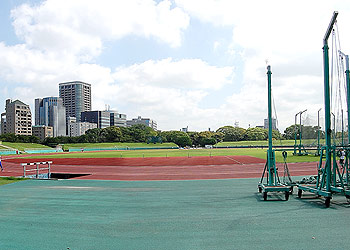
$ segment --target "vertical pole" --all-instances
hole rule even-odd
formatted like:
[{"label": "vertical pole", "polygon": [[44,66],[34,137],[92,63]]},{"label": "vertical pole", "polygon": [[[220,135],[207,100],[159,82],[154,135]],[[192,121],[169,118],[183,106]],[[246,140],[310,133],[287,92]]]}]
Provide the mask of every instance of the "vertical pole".
[{"label": "vertical pole", "polygon": [[271,86],[271,73],[272,75],[271,68],[270,64],[267,68],[268,72],[267,71],[268,81],[268,163],[269,183],[267,184],[272,185],[273,185],[274,181],[274,175],[275,175],[272,171],[274,167],[272,147],[272,115]]},{"label": "vertical pole", "polygon": [[331,137],[331,132],[332,132],[331,128],[330,107],[330,97],[329,74],[329,58],[328,49],[329,51],[328,43],[328,39],[332,31],[337,18],[338,12],[334,11],[331,21],[328,27],[325,35],[323,41],[323,55],[324,77],[324,90],[325,112],[325,123],[326,145],[326,163],[325,167],[326,173],[326,191],[329,192],[331,191],[331,175],[332,161],[331,163],[332,158]]},{"label": "vertical pole", "polygon": [[343,148],[344,144],[344,127],[343,112],[343,108],[341,111],[341,117],[342,121],[341,119],[342,123],[341,122],[342,130],[342,135],[341,133],[342,137],[342,143],[341,144]]},{"label": "vertical pole", "polygon": [[318,111],[318,125],[317,142],[318,140],[317,149],[317,154],[320,155],[320,113],[321,107]]},{"label": "vertical pole", "polygon": [[297,131],[296,133],[297,129],[296,127],[297,121],[297,115],[299,114],[298,112],[295,116],[295,122],[294,133],[295,137],[294,144],[294,155],[296,155],[296,151],[297,137]]},{"label": "vertical pole", "polygon": [[39,176],[39,165],[40,164],[36,163],[36,178],[40,177]]},{"label": "vertical pole", "polygon": [[347,104],[348,122],[348,146],[350,143],[350,79],[349,62],[349,56],[347,55],[345,56],[346,60],[346,69],[345,73],[346,77],[347,95]]},{"label": "vertical pole", "polygon": [[324,78],[324,90],[325,112],[325,128],[326,150],[326,163],[325,167],[326,171],[326,191],[329,192],[331,191],[331,167],[332,163],[331,160],[332,156],[331,151],[331,131],[332,133],[331,127],[330,106],[330,97],[329,76],[329,57],[328,52],[329,48],[327,42],[327,40],[324,41],[323,54]]},{"label": "vertical pole", "polygon": [[50,169],[50,162],[48,162],[48,179],[50,179],[51,172]]},{"label": "vertical pole", "polygon": [[299,155],[301,155],[301,151],[302,139],[302,128],[301,117],[303,112],[300,112],[300,120],[299,135]]}]

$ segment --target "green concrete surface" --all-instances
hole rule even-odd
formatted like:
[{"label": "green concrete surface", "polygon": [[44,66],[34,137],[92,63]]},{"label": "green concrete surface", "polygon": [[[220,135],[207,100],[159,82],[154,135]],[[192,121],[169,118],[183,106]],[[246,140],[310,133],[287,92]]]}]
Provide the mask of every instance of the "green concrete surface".
[{"label": "green concrete surface", "polygon": [[53,181],[37,180],[29,180],[0,186],[0,249],[24,249],[28,250],[55,249],[87,250],[130,249],[250,249],[308,249],[348,249],[350,243],[349,230],[350,218],[350,208],[344,197],[335,197],[328,209],[323,207],[323,200],[315,199],[311,195],[301,200],[292,196],[289,201],[278,200],[283,198],[273,195],[268,197],[268,201],[262,201],[261,196],[257,191],[257,179],[236,179],[232,180],[168,181],[149,181],[141,182],[66,180]]}]

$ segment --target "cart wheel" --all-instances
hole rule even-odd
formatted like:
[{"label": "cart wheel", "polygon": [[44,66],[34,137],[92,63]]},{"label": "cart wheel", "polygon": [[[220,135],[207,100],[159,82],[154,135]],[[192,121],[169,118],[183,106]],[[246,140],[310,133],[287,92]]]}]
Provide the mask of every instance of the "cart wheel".
[{"label": "cart wheel", "polygon": [[302,190],[300,188],[298,191],[298,198],[301,198],[302,194]]},{"label": "cart wheel", "polygon": [[262,193],[262,188],[260,187],[258,187],[259,193]]},{"label": "cart wheel", "polygon": [[290,189],[289,193],[292,194],[293,194],[293,185]]},{"label": "cart wheel", "polygon": [[289,193],[290,195],[289,191],[285,191],[285,200],[288,201],[289,197]]},{"label": "cart wheel", "polygon": [[263,192],[263,198],[265,202],[267,199],[267,192]]},{"label": "cart wheel", "polygon": [[350,196],[346,196],[347,202],[350,203]]},{"label": "cart wheel", "polygon": [[331,198],[330,197],[326,197],[325,202],[326,209],[327,208],[331,207],[330,206],[330,202]]}]

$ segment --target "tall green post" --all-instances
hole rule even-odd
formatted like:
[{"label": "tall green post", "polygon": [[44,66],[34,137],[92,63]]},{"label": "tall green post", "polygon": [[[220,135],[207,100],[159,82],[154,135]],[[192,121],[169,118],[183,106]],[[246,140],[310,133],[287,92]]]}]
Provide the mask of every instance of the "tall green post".
[{"label": "tall green post", "polygon": [[320,148],[321,150],[320,145],[320,114],[319,114],[322,108],[321,107],[318,111],[318,122],[317,137],[317,155],[320,155]]},{"label": "tall green post", "polygon": [[348,119],[348,145],[350,145],[350,78],[349,61],[349,56],[347,55],[345,55],[346,65],[346,69],[345,73],[346,77],[347,95],[347,109]]},{"label": "tall green post", "polygon": [[[267,159],[258,187],[260,193],[263,193],[263,198],[266,202],[268,195],[267,197],[268,192],[285,192],[285,199],[288,200],[289,198],[289,192],[293,189],[289,184],[281,183],[279,178],[275,160],[275,152],[272,147],[272,101],[271,88],[272,90],[271,83],[271,67],[270,64],[267,68],[268,88],[268,142]],[[266,173],[266,184],[262,183],[264,182],[265,175]]]},{"label": "tall green post", "polygon": [[268,148],[268,166],[269,180],[268,184],[271,185],[274,183],[274,175],[272,170],[274,167],[274,160],[272,148],[272,109],[271,90],[271,74],[272,74],[271,70],[271,66],[270,65],[267,67],[268,73],[267,71],[268,81]]},{"label": "tall green post", "polygon": [[328,43],[328,39],[331,33],[338,14],[339,13],[334,11],[333,16],[326,33],[323,40],[323,55],[324,77],[324,90],[325,112],[325,122],[326,156],[326,164],[325,168],[326,172],[326,191],[329,192],[331,191],[331,174],[332,160],[331,139],[331,135],[332,129],[331,131],[330,102],[330,97],[329,74],[329,56],[328,49],[329,51]]}]

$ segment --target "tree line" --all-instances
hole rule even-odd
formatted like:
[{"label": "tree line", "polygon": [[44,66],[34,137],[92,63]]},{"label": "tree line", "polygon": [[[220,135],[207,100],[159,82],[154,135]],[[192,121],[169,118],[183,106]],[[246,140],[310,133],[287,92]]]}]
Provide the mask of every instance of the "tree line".
[{"label": "tree line", "polygon": [[[77,143],[91,143],[114,142],[132,142],[155,143],[172,142],[181,147],[190,146],[198,146],[213,145],[219,142],[226,141],[255,141],[268,139],[268,130],[261,128],[250,128],[246,129],[238,127],[228,126],[221,127],[215,131],[192,132],[172,131],[156,131],[146,125],[139,124],[129,127],[117,127],[113,126],[101,129],[99,128],[90,129],[83,135],[75,137],[62,136],[56,137],[47,137],[44,141],[40,142],[39,138],[34,136],[27,136],[11,134],[4,134],[0,136],[0,140],[11,142],[18,142],[41,143],[50,146],[54,146],[58,144]],[[282,134],[277,130],[273,130],[272,136],[274,140],[295,139],[295,133],[298,140],[300,137],[300,125],[292,125],[285,129],[284,134]],[[308,139],[317,138],[318,126],[302,126],[302,139]],[[320,138],[324,138],[324,131],[320,131]]]}]

